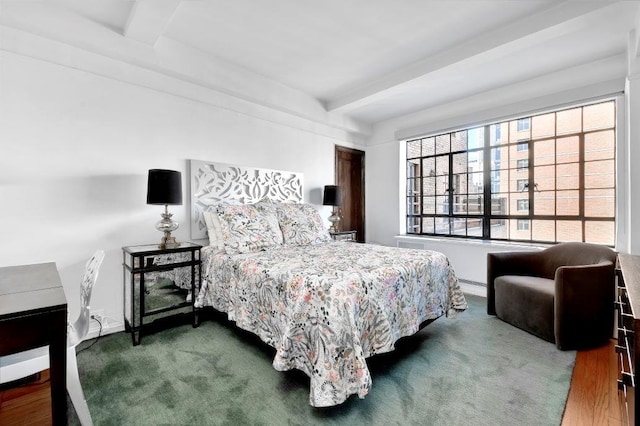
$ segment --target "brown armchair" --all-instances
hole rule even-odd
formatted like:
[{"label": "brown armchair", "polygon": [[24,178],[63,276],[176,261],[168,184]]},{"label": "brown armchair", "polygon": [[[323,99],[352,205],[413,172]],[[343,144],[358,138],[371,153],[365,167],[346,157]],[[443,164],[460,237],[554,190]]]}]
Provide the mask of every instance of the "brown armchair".
[{"label": "brown armchair", "polygon": [[538,252],[505,252],[488,254],[487,275],[487,312],[515,326],[553,343],[561,350],[590,348],[604,344],[612,337],[614,314],[614,273],[617,252],[607,247],[593,244],[575,242],[559,244]]}]

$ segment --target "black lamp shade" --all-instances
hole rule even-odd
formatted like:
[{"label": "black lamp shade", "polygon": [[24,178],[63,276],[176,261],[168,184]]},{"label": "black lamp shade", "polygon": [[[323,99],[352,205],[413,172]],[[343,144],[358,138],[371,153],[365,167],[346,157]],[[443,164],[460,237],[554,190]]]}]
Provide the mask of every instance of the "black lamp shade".
[{"label": "black lamp shade", "polygon": [[148,173],[147,204],[162,205],[182,205],[182,196],[181,173],[177,171],[160,169],[151,169]]},{"label": "black lamp shade", "polygon": [[323,205],[337,206],[341,206],[341,192],[339,186],[331,185],[325,185],[324,188],[323,201]]}]

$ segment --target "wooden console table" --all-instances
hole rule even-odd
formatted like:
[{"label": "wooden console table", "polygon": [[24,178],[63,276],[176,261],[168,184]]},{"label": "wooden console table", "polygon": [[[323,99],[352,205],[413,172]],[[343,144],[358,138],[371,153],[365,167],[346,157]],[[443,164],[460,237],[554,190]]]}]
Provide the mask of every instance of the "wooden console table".
[{"label": "wooden console table", "polygon": [[6,267],[0,268],[0,356],[7,355],[43,346],[49,345],[52,416],[54,426],[67,424],[66,369],[67,339],[67,304],[60,277],[54,262],[40,264]]}]

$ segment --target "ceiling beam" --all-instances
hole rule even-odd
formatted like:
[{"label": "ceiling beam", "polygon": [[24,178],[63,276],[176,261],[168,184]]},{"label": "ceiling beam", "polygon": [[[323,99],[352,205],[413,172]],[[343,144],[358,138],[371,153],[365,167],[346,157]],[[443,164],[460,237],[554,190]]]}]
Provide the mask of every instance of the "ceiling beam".
[{"label": "ceiling beam", "polygon": [[148,45],[154,46],[173,17],[181,0],[136,0],[132,8],[123,32],[125,36],[132,39]]},{"label": "ceiling beam", "polygon": [[565,1],[555,6],[475,38],[456,47],[439,53],[421,60],[405,68],[388,74],[339,98],[326,102],[327,111],[337,111],[346,112],[365,106],[393,95],[401,85],[424,76],[457,64],[465,63],[484,62],[518,50],[562,35],[588,24],[588,14],[611,4],[607,1]]}]

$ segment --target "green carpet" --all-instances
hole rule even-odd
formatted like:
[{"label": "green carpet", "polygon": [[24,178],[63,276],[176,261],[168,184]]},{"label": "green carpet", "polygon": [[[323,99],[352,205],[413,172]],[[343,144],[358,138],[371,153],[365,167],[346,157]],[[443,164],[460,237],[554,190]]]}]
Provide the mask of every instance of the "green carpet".
[{"label": "green carpet", "polygon": [[[469,309],[454,319],[441,318],[415,335],[398,342],[397,351],[368,359],[373,381],[372,390],[364,400],[353,396],[345,403],[336,407],[319,409],[308,405],[309,379],[301,372],[278,372],[270,366],[274,351],[253,336],[234,327],[222,317],[205,321],[195,330],[189,325],[177,326],[143,337],[141,345],[133,348],[129,334],[117,333],[103,337],[94,345],[78,355],[81,380],[95,425],[308,425],[312,424],[369,425],[559,425],[564,410],[576,353],[558,351],[553,344],[545,342],[486,314],[485,299],[468,295]],[[70,423],[77,423],[70,409]]]}]

